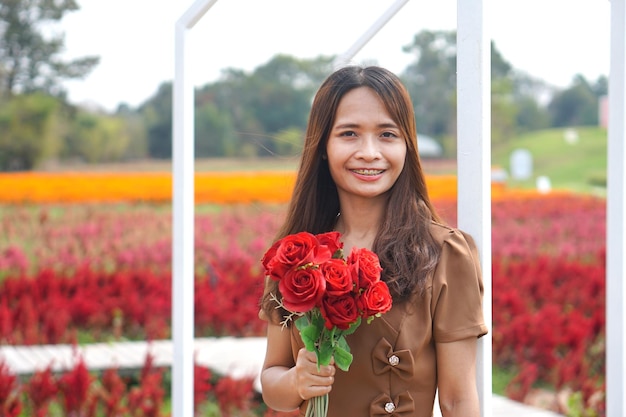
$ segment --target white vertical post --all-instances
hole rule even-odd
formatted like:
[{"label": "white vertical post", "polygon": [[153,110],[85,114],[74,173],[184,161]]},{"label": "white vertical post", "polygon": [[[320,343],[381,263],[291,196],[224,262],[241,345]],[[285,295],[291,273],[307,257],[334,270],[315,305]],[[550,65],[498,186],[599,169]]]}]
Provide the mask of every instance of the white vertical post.
[{"label": "white vertical post", "polygon": [[360,50],[364,46],[375,36],[378,32],[409,0],[396,0],[396,2],[389,7],[368,29],[346,52],[336,58],[333,64],[335,69],[337,69],[349,63],[349,62]]},{"label": "white vertical post", "polygon": [[477,382],[482,417],[492,416],[492,356],[491,320],[492,316],[491,254],[491,150],[490,113],[491,109],[490,88],[490,40],[486,25],[485,0],[457,0],[457,128],[458,226],[472,235],[479,249],[485,291],[483,304],[484,318],[490,330],[489,334],[480,339],[478,347]]},{"label": "white vertical post", "polygon": [[194,274],[194,196],[193,87],[185,65],[187,50],[185,40],[186,28],[177,24],[176,29],[175,78],[173,96],[173,222],[172,330],[173,334],[172,390],[172,416],[193,416],[193,361],[194,325],[194,290],[193,286]]},{"label": "white vertical post", "polygon": [[173,337],[172,386],[172,417],[192,417],[194,413],[194,361],[194,241],[194,87],[188,64],[188,46],[186,42],[187,31],[192,28],[217,0],[197,0],[175,24],[175,71],[173,97],[173,222],[172,254],[173,259],[172,278],[172,327]]},{"label": "white vertical post", "polygon": [[626,111],[626,9],[625,0],[611,0],[611,52],[609,82],[609,109],[607,179],[607,227],[606,312],[607,317],[606,332],[606,348],[607,416],[626,416],[626,305],[626,286],[624,281],[626,277],[626,224],[625,220],[626,196],[626,172],[624,164],[626,163],[626,123],[625,119]]}]

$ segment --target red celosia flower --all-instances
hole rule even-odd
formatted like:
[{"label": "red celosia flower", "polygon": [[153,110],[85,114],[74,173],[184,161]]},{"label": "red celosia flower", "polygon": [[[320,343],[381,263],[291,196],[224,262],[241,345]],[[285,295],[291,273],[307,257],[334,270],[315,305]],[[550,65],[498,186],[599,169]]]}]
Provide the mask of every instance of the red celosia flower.
[{"label": "red celosia flower", "polygon": [[236,379],[229,377],[224,377],[219,380],[215,387],[215,393],[221,412],[224,417],[229,417],[234,414],[235,411],[246,411],[251,408],[253,379],[249,378]]},{"label": "red celosia flower", "polygon": [[207,399],[208,395],[212,389],[211,381],[212,375],[210,369],[196,364],[194,367],[194,408],[197,413],[198,411],[199,405]]},{"label": "red celosia flower", "polygon": [[102,377],[102,387],[101,398],[104,403],[104,411],[105,417],[118,417],[124,415],[126,408],[124,407],[123,400],[126,390],[126,385],[118,373],[117,369],[111,368],[105,370]]},{"label": "red celosia flower", "polygon": [[91,386],[94,378],[90,374],[82,357],[80,357],[74,368],[69,372],[63,375],[59,380],[59,390],[63,398],[63,404],[66,414],[71,415],[85,415],[95,405],[95,401],[90,395]]},{"label": "red celosia flower", "polygon": [[141,417],[158,417],[162,415],[161,410],[163,403],[165,392],[162,386],[162,371],[153,367],[154,358],[152,354],[148,354],[143,368],[142,368],[139,386],[132,389],[128,397],[128,408],[132,416]]},{"label": "red celosia flower", "polygon": [[33,409],[37,417],[46,417],[48,414],[48,408],[50,403],[54,398],[59,390],[56,379],[54,376],[50,365],[45,370],[35,372],[29,381],[26,387],[27,394],[33,405]]},{"label": "red celosia flower", "polygon": [[16,417],[20,414],[22,405],[19,399],[21,389],[18,383],[17,376],[11,372],[7,364],[2,360],[0,360],[0,415],[8,417]]}]

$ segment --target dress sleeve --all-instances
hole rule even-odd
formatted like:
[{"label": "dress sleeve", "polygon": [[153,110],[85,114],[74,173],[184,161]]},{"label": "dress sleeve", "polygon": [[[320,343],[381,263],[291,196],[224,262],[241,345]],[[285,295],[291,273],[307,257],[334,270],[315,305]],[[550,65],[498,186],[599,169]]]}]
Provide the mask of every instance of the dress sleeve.
[{"label": "dress sleeve", "polygon": [[488,330],[484,321],[482,308],[483,290],[482,277],[477,248],[471,236],[455,229],[450,229],[449,233],[444,240],[439,262],[433,276],[431,310],[433,321],[433,335],[435,342],[440,343],[452,342],[472,337],[480,337],[486,334]]}]

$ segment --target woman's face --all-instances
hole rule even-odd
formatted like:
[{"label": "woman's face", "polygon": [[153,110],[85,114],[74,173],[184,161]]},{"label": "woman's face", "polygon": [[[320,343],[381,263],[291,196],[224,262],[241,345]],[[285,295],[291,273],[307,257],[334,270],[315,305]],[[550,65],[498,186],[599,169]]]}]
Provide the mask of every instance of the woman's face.
[{"label": "woman's face", "polygon": [[351,198],[374,198],[383,196],[393,185],[403,169],[406,155],[406,142],[397,125],[387,111],[382,101],[373,90],[367,87],[360,87],[347,92],[339,103],[332,128],[327,143],[326,151],[331,175],[336,184],[340,199]]}]

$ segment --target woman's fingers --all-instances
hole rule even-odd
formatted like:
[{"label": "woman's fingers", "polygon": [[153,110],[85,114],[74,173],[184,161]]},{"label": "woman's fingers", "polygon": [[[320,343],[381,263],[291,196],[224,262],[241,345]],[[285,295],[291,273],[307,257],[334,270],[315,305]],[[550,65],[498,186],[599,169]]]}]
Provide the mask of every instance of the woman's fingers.
[{"label": "woman's fingers", "polygon": [[331,365],[317,366],[317,359],[315,353],[307,351],[306,349],[301,349],[298,354],[296,365],[296,376],[297,389],[301,398],[305,400],[316,396],[320,396],[330,392],[334,381],[335,367]]}]

